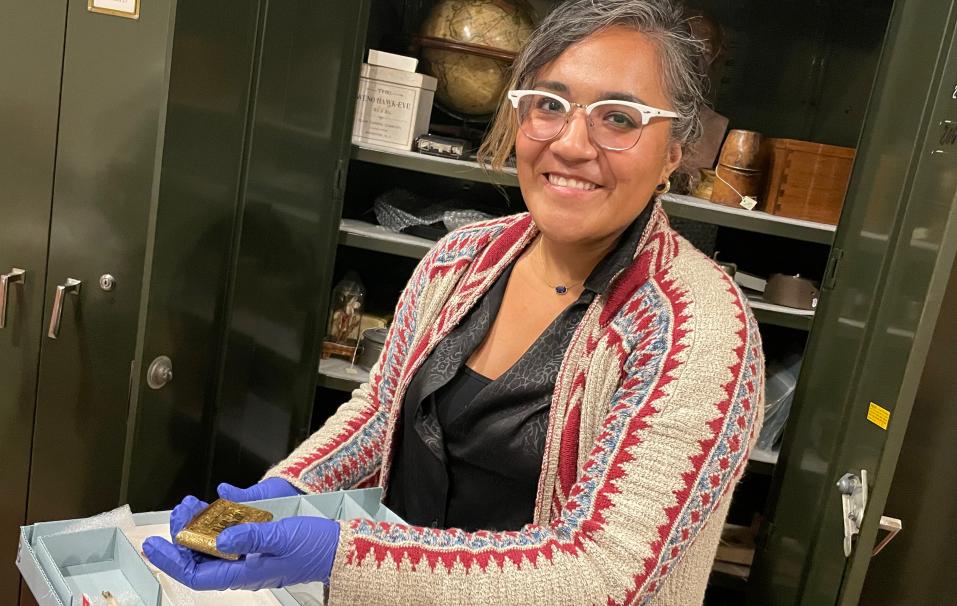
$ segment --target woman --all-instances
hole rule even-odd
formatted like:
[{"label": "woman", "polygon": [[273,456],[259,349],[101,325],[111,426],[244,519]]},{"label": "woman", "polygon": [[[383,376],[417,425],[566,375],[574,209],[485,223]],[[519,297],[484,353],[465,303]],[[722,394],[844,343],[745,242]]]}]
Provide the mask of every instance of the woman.
[{"label": "woman", "polygon": [[[320,580],[328,582],[332,603],[463,603],[554,604],[619,603],[700,604],[733,488],[763,417],[763,361],[757,327],[738,288],[717,266],[671,230],[655,195],[665,192],[685,148],[697,135],[702,83],[694,68],[699,47],[671,0],[575,0],[561,5],[541,24],[516,62],[512,86],[482,151],[498,169],[515,146],[520,187],[530,213],[469,226],[445,237],[419,265],[399,302],[383,354],[366,384],[315,434],[250,490],[221,485],[220,496],[240,500],[377,485],[385,487],[385,501],[411,525],[301,518],[229,528],[219,536],[219,550],[250,556],[237,562],[206,559],[154,537],[144,547],[153,563],[195,589],[254,588]],[[203,506],[190,496],[173,512],[173,533]]]}]

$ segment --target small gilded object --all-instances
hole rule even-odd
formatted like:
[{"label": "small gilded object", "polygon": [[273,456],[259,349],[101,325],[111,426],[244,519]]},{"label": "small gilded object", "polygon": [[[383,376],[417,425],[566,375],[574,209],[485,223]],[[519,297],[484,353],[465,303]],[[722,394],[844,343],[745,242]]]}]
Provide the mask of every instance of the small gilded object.
[{"label": "small gilded object", "polygon": [[272,521],[273,516],[270,512],[222,499],[218,499],[201,512],[182,529],[175,537],[177,543],[190,549],[219,558],[230,560],[238,560],[238,555],[221,553],[216,547],[217,536],[224,530],[229,527],[245,523],[260,523]]}]

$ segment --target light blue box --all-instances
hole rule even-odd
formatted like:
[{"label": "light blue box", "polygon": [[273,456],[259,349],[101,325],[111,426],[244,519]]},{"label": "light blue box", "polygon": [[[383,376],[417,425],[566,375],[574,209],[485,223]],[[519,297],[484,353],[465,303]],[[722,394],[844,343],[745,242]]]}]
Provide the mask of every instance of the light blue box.
[{"label": "light blue box", "polygon": [[352,519],[356,517],[375,519],[378,512],[382,504],[381,502],[382,492],[381,488],[371,488],[369,489],[364,489],[345,491],[344,496],[343,508],[345,511],[345,499],[347,498],[357,505],[364,513],[356,515],[346,515],[344,510],[339,519]]},{"label": "light blue box", "polygon": [[56,593],[63,603],[73,606],[82,606],[82,594],[98,597],[105,590],[116,596],[136,595],[141,599],[137,606],[161,606],[161,587],[121,530],[115,528],[102,528],[79,532],[40,537],[38,541],[37,553],[40,564],[44,567]]},{"label": "light blue box", "polygon": [[[80,606],[83,592],[95,597],[106,588],[118,596],[131,591],[139,596],[143,606],[168,606],[168,602],[161,592],[161,588],[124,533],[113,527],[76,531],[69,531],[79,520],[40,522],[21,529],[16,563],[27,585],[40,606]],[[295,496],[251,502],[253,506],[270,511],[276,520],[294,516],[314,516],[340,520],[361,518],[398,523],[404,522],[381,502],[382,490],[377,488]],[[138,526],[168,524],[170,511],[133,514],[133,521]],[[283,606],[299,606],[300,602],[286,589],[276,589],[271,592]],[[289,588],[294,594],[298,588]]]}]

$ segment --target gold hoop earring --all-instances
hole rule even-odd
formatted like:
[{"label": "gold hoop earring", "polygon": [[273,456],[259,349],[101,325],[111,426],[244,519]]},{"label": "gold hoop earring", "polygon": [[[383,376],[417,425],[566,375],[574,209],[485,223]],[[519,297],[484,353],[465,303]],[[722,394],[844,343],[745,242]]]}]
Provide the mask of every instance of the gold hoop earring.
[{"label": "gold hoop earring", "polygon": [[670,191],[671,187],[671,183],[670,178],[663,183],[658,184],[655,189],[655,193],[660,196],[666,194]]}]

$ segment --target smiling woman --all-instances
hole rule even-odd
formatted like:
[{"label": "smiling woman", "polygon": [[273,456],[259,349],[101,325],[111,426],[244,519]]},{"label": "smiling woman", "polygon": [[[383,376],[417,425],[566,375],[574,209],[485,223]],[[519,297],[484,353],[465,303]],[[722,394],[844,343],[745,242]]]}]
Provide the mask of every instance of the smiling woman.
[{"label": "smiling woman", "polygon": [[[548,245],[558,244],[610,249],[611,245],[648,204],[657,185],[666,183],[682,158],[681,144],[670,136],[673,111],[654,109],[671,105],[657,68],[659,61],[658,46],[651,37],[623,26],[615,26],[589,36],[573,45],[539,71],[532,83],[533,88],[563,93],[579,104],[593,104],[622,97],[640,100],[645,114],[616,100],[612,105],[588,106],[593,111],[568,113],[566,127],[544,140],[529,133],[537,133],[537,112],[517,116],[519,127],[515,145],[519,178],[524,198]],[[609,107],[622,109],[615,113],[602,111]],[[559,251],[553,251],[556,257],[568,256]],[[614,143],[615,150],[601,143]],[[628,118],[636,112],[640,117]]]},{"label": "smiling woman", "polygon": [[[213,562],[154,538],[144,547],[150,558],[170,575],[196,588],[265,587],[314,580],[329,582],[331,603],[534,604],[634,603],[670,605],[700,605],[732,491],[763,418],[764,366],[757,326],[741,292],[724,272],[672,230],[657,199],[699,130],[702,78],[694,69],[701,47],[670,0],[573,0],[558,7],[538,28],[516,62],[513,80],[481,155],[498,169],[514,149],[522,194],[530,212],[465,227],[448,235],[423,259],[401,297],[382,354],[369,379],[329,422],[249,490],[222,485],[221,497],[242,500],[380,484],[386,503],[409,524],[339,523],[313,518],[227,529],[218,537],[217,550],[251,556],[236,562]],[[202,504],[187,497],[172,519],[187,520]]]}]

